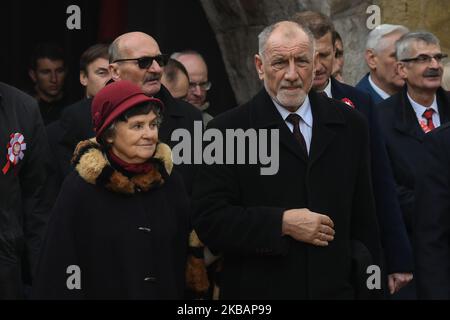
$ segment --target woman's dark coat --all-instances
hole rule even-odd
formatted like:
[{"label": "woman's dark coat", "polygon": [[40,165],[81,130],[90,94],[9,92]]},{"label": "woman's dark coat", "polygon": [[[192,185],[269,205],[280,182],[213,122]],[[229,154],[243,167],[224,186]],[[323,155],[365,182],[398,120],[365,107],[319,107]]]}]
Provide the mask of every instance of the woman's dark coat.
[{"label": "woman's dark coat", "polygon": [[[37,299],[177,299],[182,298],[184,287],[184,278],[188,233],[188,201],[182,180],[176,172],[172,172],[172,163],[170,159],[170,149],[165,145],[159,144],[153,161],[154,169],[148,174],[143,174],[130,178],[113,168],[97,146],[89,141],[79,145],[77,152],[76,171],[71,173],[65,181],[53,211],[45,244],[42,252],[34,295]],[[77,285],[74,271],[67,273],[69,266],[79,267],[81,274],[80,281],[81,289],[69,290],[67,284]]]}]

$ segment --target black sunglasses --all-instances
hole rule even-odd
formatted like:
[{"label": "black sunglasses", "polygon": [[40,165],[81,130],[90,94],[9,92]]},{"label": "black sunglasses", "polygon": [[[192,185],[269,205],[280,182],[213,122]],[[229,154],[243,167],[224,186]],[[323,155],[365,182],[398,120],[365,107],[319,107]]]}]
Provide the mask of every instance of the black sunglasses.
[{"label": "black sunglasses", "polygon": [[168,64],[169,56],[165,54],[161,54],[153,57],[147,56],[139,58],[127,59],[120,59],[113,61],[113,63],[131,61],[137,61],[138,67],[141,69],[148,69],[153,63],[153,61],[156,61],[160,67],[163,67]]}]

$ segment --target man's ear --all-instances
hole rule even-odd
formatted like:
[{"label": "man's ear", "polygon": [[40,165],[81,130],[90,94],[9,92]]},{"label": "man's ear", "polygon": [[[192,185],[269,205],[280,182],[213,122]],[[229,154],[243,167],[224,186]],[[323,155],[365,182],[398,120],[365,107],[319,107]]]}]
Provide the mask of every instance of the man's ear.
[{"label": "man's ear", "polygon": [[371,49],[367,49],[365,52],[365,59],[368,66],[370,70],[374,70],[376,69],[377,61],[377,57],[373,50]]},{"label": "man's ear", "polygon": [[402,62],[397,62],[396,66],[396,70],[400,77],[404,80],[408,79],[407,78],[407,72],[406,63]]},{"label": "man's ear", "polygon": [[34,84],[35,83],[37,82],[37,79],[35,71],[31,69],[30,68],[28,73],[30,77]]},{"label": "man's ear", "polygon": [[264,74],[262,58],[257,54],[256,54],[254,58],[255,60],[255,65],[258,75],[259,79],[262,80],[264,79]]},{"label": "man's ear", "polygon": [[319,52],[314,52],[312,64],[313,66],[313,74],[315,74],[315,72],[316,72],[319,61]]},{"label": "man's ear", "polygon": [[88,79],[86,73],[84,71],[80,71],[80,83],[85,87],[86,87],[88,83]]},{"label": "man's ear", "polygon": [[112,78],[115,82],[116,81],[120,79],[120,71],[117,63],[112,63],[111,65],[110,63],[108,67],[111,75],[111,80]]}]

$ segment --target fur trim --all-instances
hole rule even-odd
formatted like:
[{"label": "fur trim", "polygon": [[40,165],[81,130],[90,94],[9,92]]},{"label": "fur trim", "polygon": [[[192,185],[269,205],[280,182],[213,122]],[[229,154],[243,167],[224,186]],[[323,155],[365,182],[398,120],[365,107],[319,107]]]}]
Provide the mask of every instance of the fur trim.
[{"label": "fur trim", "polygon": [[72,161],[78,174],[88,183],[97,185],[101,185],[114,192],[128,194],[132,194],[138,191],[147,191],[163,184],[166,177],[171,174],[173,167],[171,151],[167,145],[160,143],[157,145],[154,157],[149,160],[155,168],[148,173],[135,175],[131,179],[126,176],[112,167],[100,146],[95,139],[80,142],[76,148]]},{"label": "fur trim", "polygon": [[196,234],[195,229],[190,233],[189,240],[189,249],[190,253],[187,260],[186,271],[186,281],[187,287],[194,291],[195,293],[200,294],[205,294],[208,290],[210,286],[207,270],[204,259],[203,254],[204,246]]},{"label": "fur trim", "polygon": [[156,159],[158,159],[162,161],[166,170],[169,175],[171,175],[173,169],[173,165],[172,152],[169,146],[165,144],[161,143],[157,145],[157,148],[154,157]]}]

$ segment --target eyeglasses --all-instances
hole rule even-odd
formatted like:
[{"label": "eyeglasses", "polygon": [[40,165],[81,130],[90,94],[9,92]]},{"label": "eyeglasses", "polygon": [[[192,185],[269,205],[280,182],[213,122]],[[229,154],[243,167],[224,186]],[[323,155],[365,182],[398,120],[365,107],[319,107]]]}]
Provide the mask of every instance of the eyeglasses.
[{"label": "eyeglasses", "polygon": [[138,67],[141,69],[148,69],[153,63],[153,61],[156,61],[160,67],[164,67],[168,62],[169,58],[169,56],[165,54],[161,54],[153,57],[149,56],[141,57],[142,58],[125,59],[120,59],[113,61],[113,63],[131,61],[137,61]]},{"label": "eyeglasses", "polygon": [[431,59],[435,59],[437,63],[441,63],[443,59],[445,59],[449,56],[446,54],[440,53],[433,56],[422,54],[414,58],[402,59],[401,62],[416,62],[421,64],[425,63],[429,63],[433,60]]},{"label": "eyeglasses", "polygon": [[195,90],[197,86],[201,88],[199,89],[206,91],[210,90],[212,85],[211,82],[207,81],[206,82],[198,83],[190,82],[189,85],[189,90]]}]

